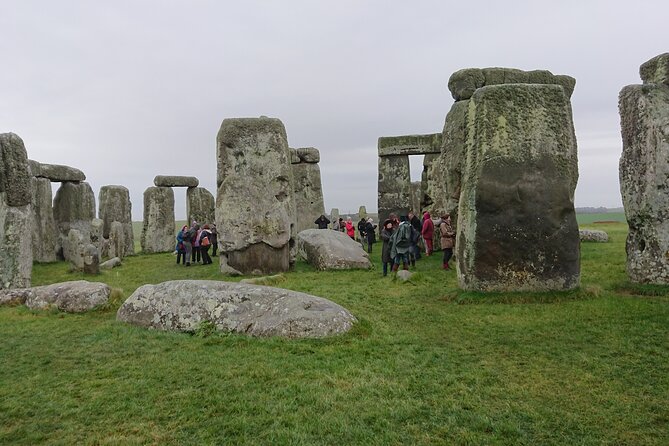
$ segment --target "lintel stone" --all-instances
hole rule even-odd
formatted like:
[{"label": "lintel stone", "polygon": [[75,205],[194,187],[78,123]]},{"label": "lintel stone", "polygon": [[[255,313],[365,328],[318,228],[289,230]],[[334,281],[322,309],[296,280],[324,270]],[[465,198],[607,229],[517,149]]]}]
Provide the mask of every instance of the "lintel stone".
[{"label": "lintel stone", "polygon": [[416,155],[418,155],[441,152],[442,138],[442,133],[434,133],[436,134],[409,135],[390,137],[380,137],[378,140],[378,156]]},{"label": "lintel stone", "polygon": [[154,185],[158,187],[196,187],[199,185],[199,181],[196,177],[188,176],[167,176],[159,175],[154,178]]}]

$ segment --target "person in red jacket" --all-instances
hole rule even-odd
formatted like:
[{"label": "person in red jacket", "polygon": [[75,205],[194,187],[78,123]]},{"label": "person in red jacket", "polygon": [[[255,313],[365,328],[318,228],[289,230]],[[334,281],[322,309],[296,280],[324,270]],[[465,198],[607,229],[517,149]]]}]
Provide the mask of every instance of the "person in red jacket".
[{"label": "person in red jacket", "polygon": [[352,239],[355,240],[355,231],[353,223],[351,217],[348,217],[345,226],[347,235]]},{"label": "person in red jacket", "polygon": [[426,211],[423,216],[423,224],[421,232],[423,238],[425,243],[426,253],[427,256],[430,256],[433,250],[434,223],[432,221],[430,214]]}]

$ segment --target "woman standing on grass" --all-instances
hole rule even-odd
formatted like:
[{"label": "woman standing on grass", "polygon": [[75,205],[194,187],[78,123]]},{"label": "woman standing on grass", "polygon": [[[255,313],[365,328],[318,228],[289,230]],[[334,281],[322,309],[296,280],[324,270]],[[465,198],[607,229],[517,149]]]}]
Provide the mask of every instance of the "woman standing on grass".
[{"label": "woman standing on grass", "polygon": [[388,266],[391,265],[393,260],[391,256],[391,246],[390,242],[394,227],[392,219],[386,219],[383,224],[383,227],[380,234],[380,237],[383,243],[382,248],[382,254],[381,258],[383,266],[383,276],[387,276]]},{"label": "woman standing on grass", "polygon": [[375,235],[375,231],[376,227],[373,223],[373,219],[369,218],[366,225],[365,230],[366,235],[367,239],[368,249],[368,253],[372,253],[372,245],[376,242]]},{"label": "woman standing on grass", "polygon": [[431,255],[433,250],[434,224],[432,221],[431,216],[429,212],[425,212],[423,216],[423,224],[421,234],[423,238],[425,243],[426,253],[427,257]]},{"label": "woman standing on grass", "polygon": [[207,265],[212,263],[212,259],[209,255],[209,249],[211,245],[211,233],[209,229],[209,225],[205,224],[202,228],[199,234],[199,239],[200,251],[203,265]]},{"label": "woman standing on grass", "polygon": [[441,235],[440,242],[441,246],[444,252],[443,263],[443,270],[450,270],[449,262],[452,256],[455,236],[455,232],[452,227],[451,223],[450,214],[444,214],[441,218],[441,224],[439,225],[440,237]]},{"label": "woman standing on grass", "polygon": [[355,240],[355,228],[351,217],[348,217],[345,225],[347,234],[351,239]]},{"label": "woman standing on grass", "polygon": [[185,265],[186,261],[186,249],[184,243],[184,235],[188,229],[187,225],[184,225],[178,233],[176,237],[177,243],[176,247],[177,255],[176,263],[177,265],[181,263],[181,259]]},{"label": "woman standing on grass", "polygon": [[211,233],[210,239],[212,248],[212,257],[216,257],[217,251],[217,244],[218,240],[217,239],[218,235],[216,227],[215,223],[214,225],[213,223],[210,231]]}]

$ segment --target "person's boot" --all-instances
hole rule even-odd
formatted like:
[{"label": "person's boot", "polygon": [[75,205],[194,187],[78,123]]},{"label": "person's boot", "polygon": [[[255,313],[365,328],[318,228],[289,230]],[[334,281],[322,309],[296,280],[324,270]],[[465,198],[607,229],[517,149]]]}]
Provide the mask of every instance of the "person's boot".
[{"label": "person's boot", "polygon": [[403,270],[408,270],[408,266],[406,262],[403,262]]},{"label": "person's boot", "polygon": [[446,263],[443,263],[443,269],[445,270],[449,270],[450,268],[448,262],[444,262]]},{"label": "person's boot", "polygon": [[411,266],[414,267],[415,267],[416,263],[416,262],[415,258],[411,260]]},{"label": "person's boot", "polygon": [[397,272],[399,268],[399,264],[396,264],[394,262],[391,270],[391,272]]}]

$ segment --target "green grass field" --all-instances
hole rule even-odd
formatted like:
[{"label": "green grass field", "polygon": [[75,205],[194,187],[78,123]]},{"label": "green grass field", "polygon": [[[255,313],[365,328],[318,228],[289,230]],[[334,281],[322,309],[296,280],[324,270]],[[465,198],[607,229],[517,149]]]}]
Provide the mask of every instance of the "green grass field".
[{"label": "green grass field", "polygon": [[[323,340],[258,339],[229,334],[195,335],[150,331],[115,322],[116,309],[139,285],[174,279],[222,279],[215,266],[177,266],[171,254],[139,255],[125,259],[124,265],[95,278],[122,290],[109,307],[83,315],[31,311],[23,307],[0,307],[0,444],[64,444],[118,445],[137,444],[350,444],[669,445],[669,287],[638,287],[628,284],[624,273],[626,224],[589,225],[608,232],[612,240],[606,244],[582,244],[582,289],[566,293],[488,295],[458,292],[454,272],[441,271],[439,254],[419,261],[414,281],[402,284],[380,274],[378,245],[373,257],[376,266],[372,271],[318,272],[301,262],[280,286],[328,298],[350,309],[360,320],[350,334]],[[65,263],[34,266],[34,285],[85,278],[79,273],[69,273]]]}]

